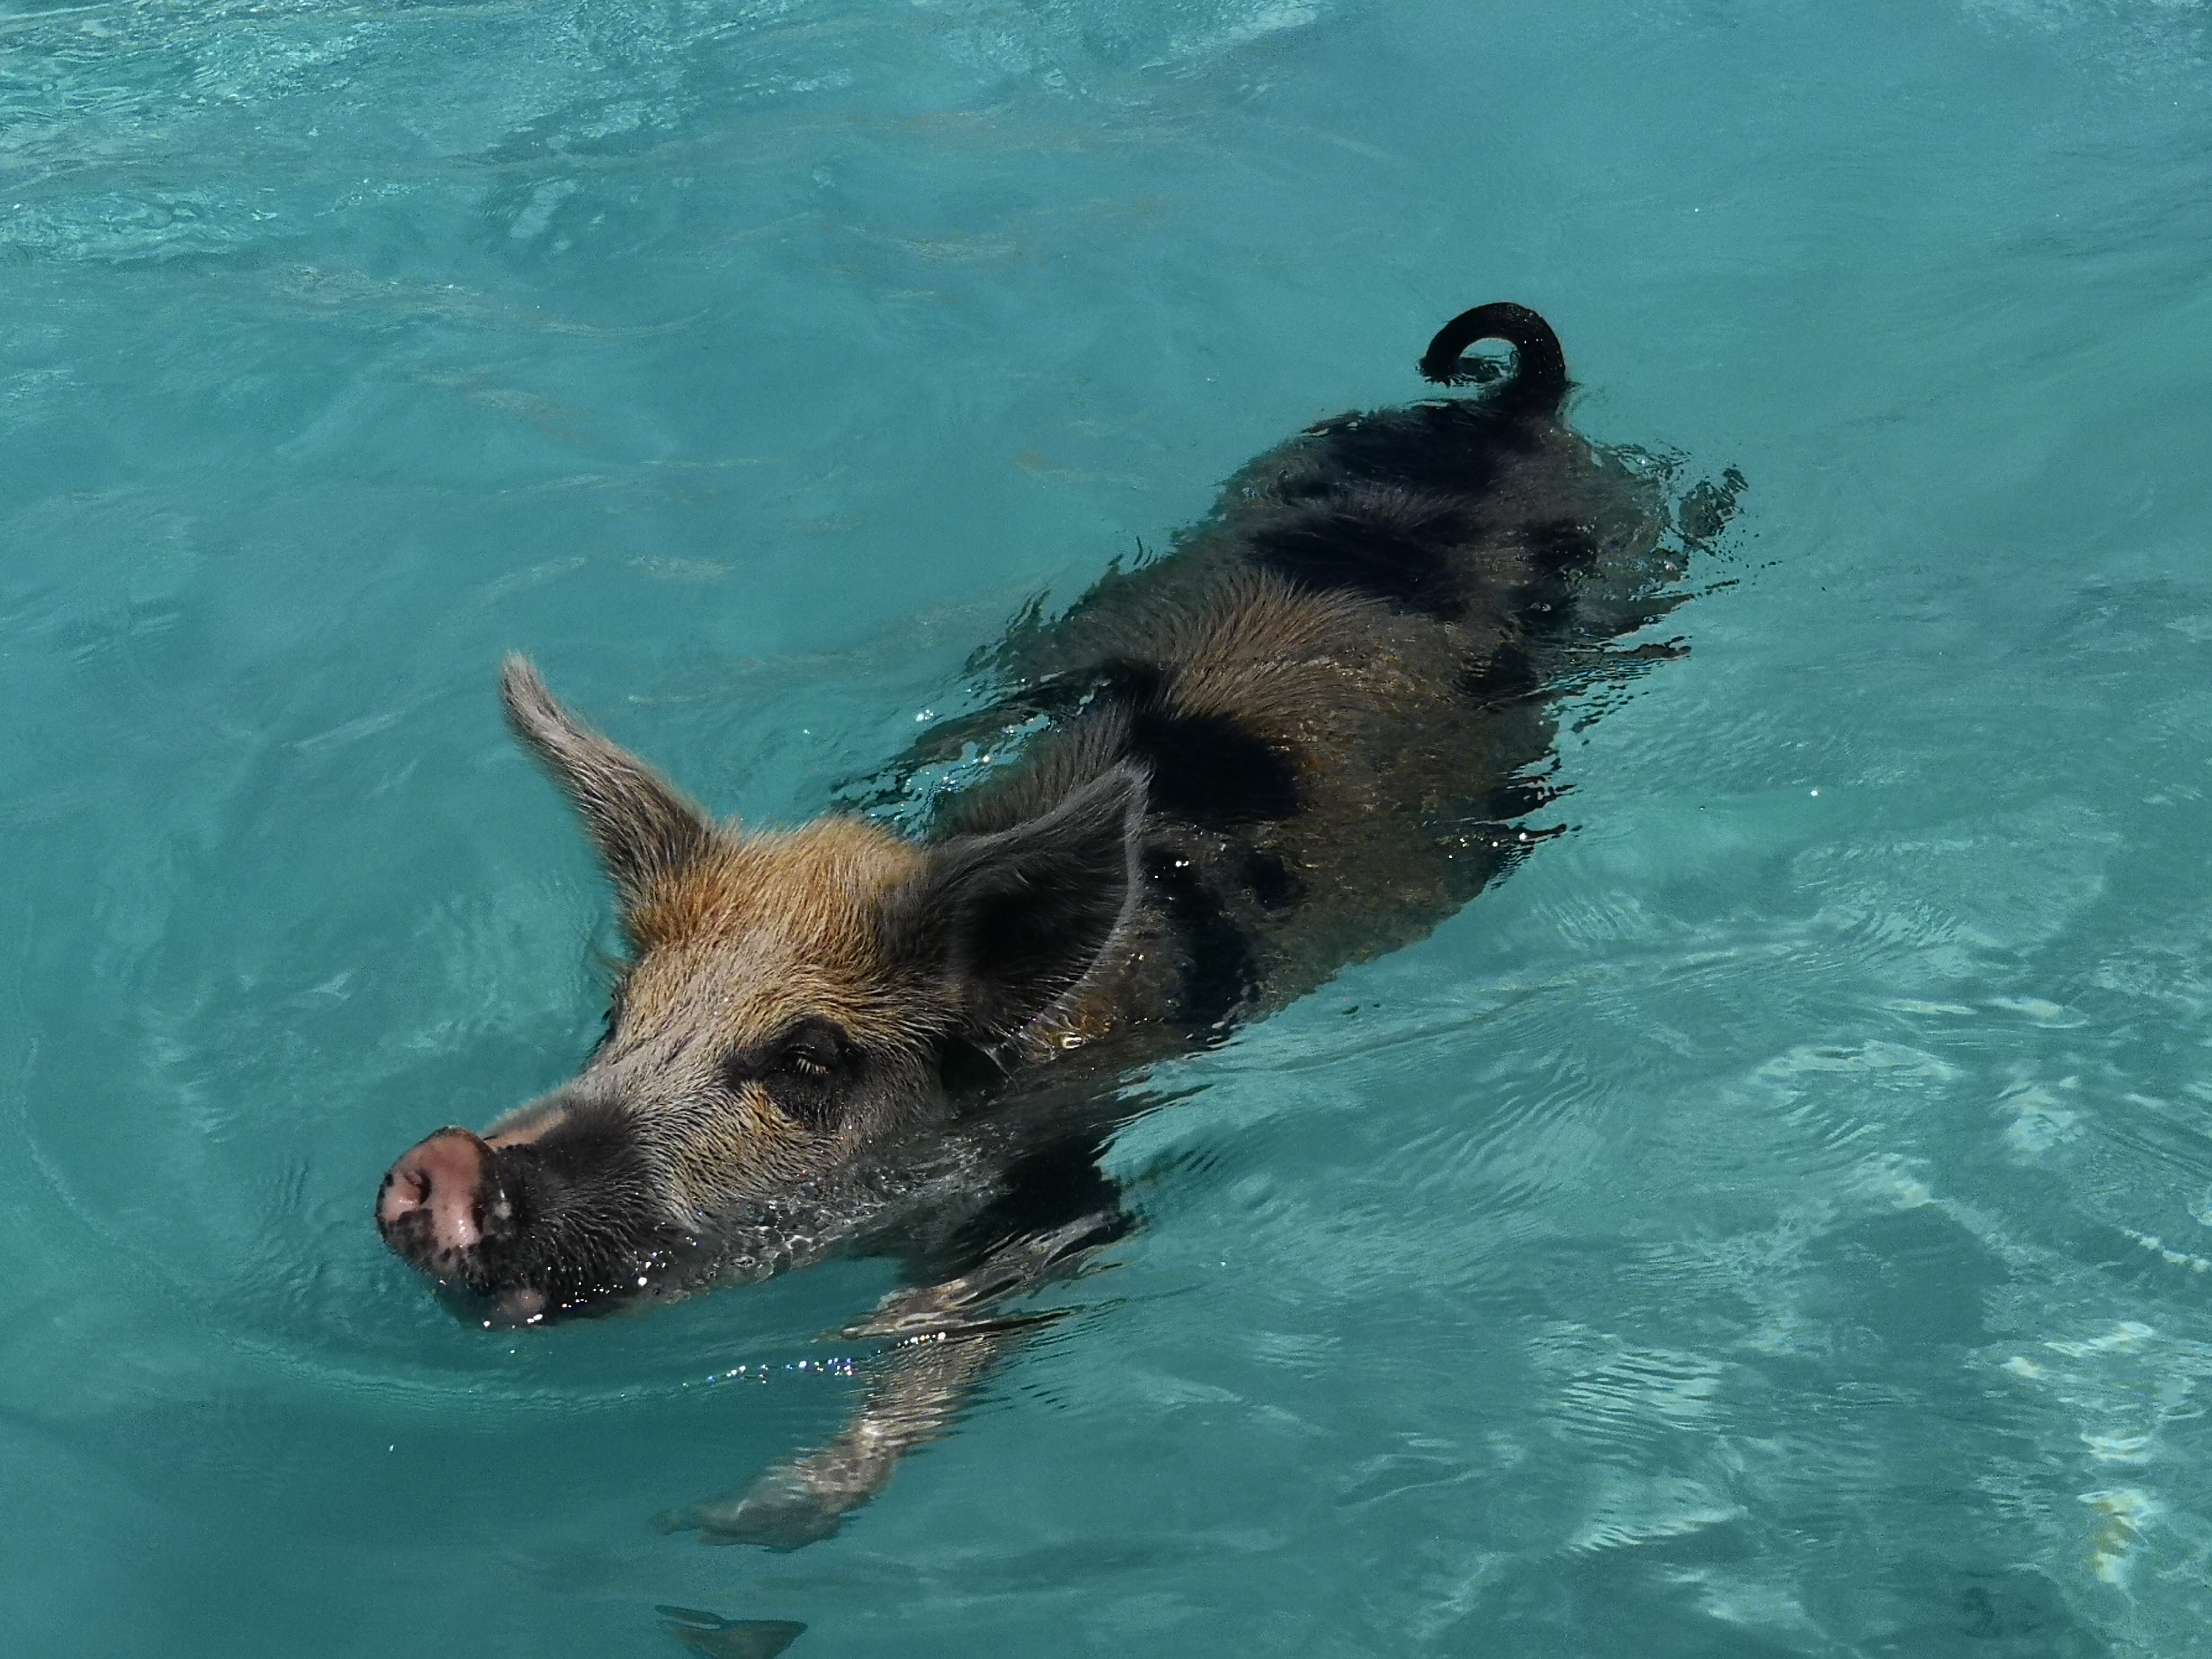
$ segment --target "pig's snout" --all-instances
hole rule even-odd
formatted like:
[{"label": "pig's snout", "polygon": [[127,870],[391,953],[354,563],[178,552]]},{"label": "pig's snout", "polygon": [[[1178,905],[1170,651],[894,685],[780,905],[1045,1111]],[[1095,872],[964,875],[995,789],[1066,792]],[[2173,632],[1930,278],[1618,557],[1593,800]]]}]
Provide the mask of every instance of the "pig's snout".
[{"label": "pig's snout", "polygon": [[377,1203],[377,1223],[386,1244],[411,1265],[441,1280],[471,1280],[484,1243],[509,1231],[513,1208],[495,1174],[493,1150],[479,1137],[465,1128],[447,1127],[431,1135],[401,1157],[386,1175]]}]

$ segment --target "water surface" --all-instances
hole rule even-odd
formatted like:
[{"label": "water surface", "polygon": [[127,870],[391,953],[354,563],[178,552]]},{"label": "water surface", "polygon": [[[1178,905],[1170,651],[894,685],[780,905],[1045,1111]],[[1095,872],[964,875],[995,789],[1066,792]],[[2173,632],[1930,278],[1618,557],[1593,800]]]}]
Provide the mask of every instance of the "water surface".
[{"label": "water surface", "polygon": [[[794,1654],[2185,1655],[2212,1619],[2212,15],[2182,0],[1456,4],[1454,0],[689,0],[423,4],[103,2],[0,11],[0,810],[11,877],[0,896],[0,1591],[12,1649],[49,1655],[364,1656],[428,1640],[490,1655],[677,1654],[655,1603],[807,1624]],[[1566,340],[1585,431],[1748,477],[1735,543],[1675,622],[1692,649],[1562,743],[1567,834],[1438,932],[1158,1080],[1185,1095],[1115,1147],[1148,1221],[962,1425],[834,1540],[792,1556],[703,1548],[646,1523],[830,1432],[862,1385],[816,1337],[887,1288],[888,1269],[851,1262],[653,1314],[517,1338],[456,1324],[378,1247],[368,1206],[388,1158],[437,1123],[481,1122],[568,1073],[596,1030],[605,899],[562,805],[501,732],[491,685],[499,653],[527,647],[562,692],[721,811],[771,822],[815,811],[960,699],[962,661],[1040,589],[1060,596],[1203,511],[1217,480],[1315,416],[1415,395],[1411,362],[1445,315],[1502,296],[1540,307]]]}]

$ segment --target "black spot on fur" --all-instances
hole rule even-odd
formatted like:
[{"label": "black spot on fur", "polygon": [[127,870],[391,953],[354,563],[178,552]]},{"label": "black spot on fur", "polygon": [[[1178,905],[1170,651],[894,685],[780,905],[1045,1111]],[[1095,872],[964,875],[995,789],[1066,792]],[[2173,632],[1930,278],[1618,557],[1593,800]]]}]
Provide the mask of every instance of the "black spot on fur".
[{"label": "black spot on fur", "polygon": [[1172,714],[1153,709],[1137,714],[1132,720],[1132,752],[1150,764],[1152,773],[1152,799],[1156,808],[1194,823],[1218,828],[1286,818],[1298,811],[1299,798],[1295,775],[1287,757],[1226,716]]},{"label": "black spot on fur", "polygon": [[1476,401],[1455,401],[1344,416],[1319,424],[1307,431],[1317,464],[1313,490],[1324,490],[1333,483],[1353,480],[1448,491],[1472,500],[1487,494],[1504,465],[1535,445],[1538,432],[1529,422],[1494,410]]},{"label": "black spot on fur", "polygon": [[1168,672],[1155,665],[1121,660],[1105,664],[1099,680],[1103,692],[1125,706],[1128,717],[1127,754],[1150,769],[1149,805],[1155,810],[1196,825],[1223,828],[1287,818],[1299,811],[1300,799],[1295,771],[1288,757],[1227,715],[1188,714],[1175,708],[1168,694]]},{"label": "black spot on fur", "polygon": [[1243,882],[1263,908],[1280,910],[1297,902],[1304,895],[1304,884],[1277,854],[1256,849],[1247,855],[1242,872]]},{"label": "black spot on fur", "polygon": [[1462,614],[1465,604],[1444,546],[1413,529],[1350,510],[1317,512],[1297,521],[1263,530],[1253,538],[1254,559],[1261,567],[1296,585],[1319,591],[1349,591],[1382,599],[1410,612],[1447,621]]},{"label": "black spot on fur", "polygon": [[1522,535],[1534,562],[1547,571],[1588,570],[1595,566],[1600,548],[1589,526],[1574,520],[1547,520],[1528,526]]},{"label": "black spot on fur", "polygon": [[1185,972],[1176,1009],[1178,1021],[1194,1032],[1220,1031],[1250,998],[1258,985],[1257,965],[1249,940],[1227,912],[1218,896],[1196,878],[1189,863],[1170,851],[1155,848],[1146,854],[1144,870],[1185,953]]}]

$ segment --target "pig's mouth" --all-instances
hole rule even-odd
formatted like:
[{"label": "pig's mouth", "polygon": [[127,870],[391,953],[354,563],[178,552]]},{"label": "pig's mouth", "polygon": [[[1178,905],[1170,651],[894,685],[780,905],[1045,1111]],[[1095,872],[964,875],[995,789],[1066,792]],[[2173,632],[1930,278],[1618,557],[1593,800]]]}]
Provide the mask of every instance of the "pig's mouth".
[{"label": "pig's mouth", "polygon": [[386,1176],[375,1204],[378,1231],[392,1251],[429,1281],[458,1318],[494,1328],[533,1327],[676,1299],[702,1289],[758,1282],[850,1249],[942,1193],[967,1167],[954,1146],[927,1157],[862,1162],[764,1199],[736,1200],[692,1230],[674,1226],[653,1201],[654,1185],[631,1139],[613,1124],[573,1109],[550,1128],[495,1129],[489,1139],[461,1127],[441,1128],[402,1155]]},{"label": "pig's mouth", "polygon": [[466,1128],[449,1127],[433,1133],[399,1159],[384,1178],[375,1208],[380,1233],[392,1251],[434,1284],[458,1316],[495,1328],[534,1326],[564,1317],[611,1312],[669,1284],[683,1242],[662,1237],[620,1207],[584,1202],[531,1145],[494,1146]]}]

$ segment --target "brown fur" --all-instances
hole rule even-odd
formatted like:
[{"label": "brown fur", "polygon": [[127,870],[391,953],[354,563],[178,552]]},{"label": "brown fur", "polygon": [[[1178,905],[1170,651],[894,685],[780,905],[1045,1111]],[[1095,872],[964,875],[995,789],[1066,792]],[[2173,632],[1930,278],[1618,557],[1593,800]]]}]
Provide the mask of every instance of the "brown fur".
[{"label": "brown fur", "polygon": [[1386,615],[1376,602],[1340,594],[1305,592],[1265,572],[1242,572],[1222,582],[1194,615],[1160,617],[1152,649],[1172,672],[1169,697],[1182,711],[1237,719],[1279,742],[1295,744],[1306,732],[1316,713],[1346,695],[1375,696],[1382,688],[1362,684],[1354,653],[1361,640],[1373,638]]},{"label": "brown fur", "polygon": [[[786,833],[720,834],[689,863],[646,890],[629,919],[638,957],[621,985],[622,1016],[600,1063],[653,1066],[659,1087],[640,1097],[665,1099],[668,1071],[687,1060],[708,1070],[723,1054],[757,1048],[807,1017],[831,1019],[874,1054],[915,1059],[933,1025],[930,988],[899,974],[884,957],[880,915],[888,895],[915,876],[921,859],[913,846],[863,820],[833,817]],[[735,1105],[687,1113],[665,1141],[672,1198],[685,1216],[710,1216],[739,1170],[761,1176],[796,1175],[839,1149],[811,1144],[754,1086],[738,1090]],[[866,1126],[854,1124],[840,1138],[848,1142]]]}]

